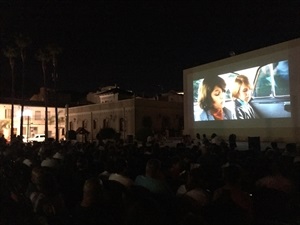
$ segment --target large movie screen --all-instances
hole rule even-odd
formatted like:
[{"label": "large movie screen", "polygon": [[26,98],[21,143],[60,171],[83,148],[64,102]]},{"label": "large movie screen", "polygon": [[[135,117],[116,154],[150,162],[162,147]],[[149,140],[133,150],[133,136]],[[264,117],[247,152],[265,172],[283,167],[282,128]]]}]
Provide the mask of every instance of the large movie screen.
[{"label": "large movie screen", "polygon": [[287,118],[291,117],[290,93],[289,78],[289,69],[288,60],[283,60],[264,65],[217,75],[207,75],[200,79],[193,81],[193,95],[194,121],[232,120],[258,119],[275,118]]}]

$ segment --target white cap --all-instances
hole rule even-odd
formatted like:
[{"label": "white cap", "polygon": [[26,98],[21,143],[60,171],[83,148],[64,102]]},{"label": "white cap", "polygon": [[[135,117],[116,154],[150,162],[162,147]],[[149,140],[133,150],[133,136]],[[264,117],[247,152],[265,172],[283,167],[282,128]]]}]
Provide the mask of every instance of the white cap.
[{"label": "white cap", "polygon": [[47,158],[48,159],[46,159],[41,162],[41,166],[44,167],[56,167],[56,163],[57,163],[55,160]]},{"label": "white cap", "polygon": [[296,156],[293,161],[295,163],[296,163],[300,162],[300,156]]},{"label": "white cap", "polygon": [[23,164],[28,165],[26,166],[31,167],[32,163],[29,159],[24,159],[23,162]]},{"label": "white cap", "polygon": [[54,159],[63,159],[64,158],[62,154],[58,152],[56,152],[53,156]]}]

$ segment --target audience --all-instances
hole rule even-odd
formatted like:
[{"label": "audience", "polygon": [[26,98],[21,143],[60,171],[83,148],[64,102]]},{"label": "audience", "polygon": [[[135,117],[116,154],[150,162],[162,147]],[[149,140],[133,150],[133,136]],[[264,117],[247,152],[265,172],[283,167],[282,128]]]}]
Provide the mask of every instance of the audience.
[{"label": "audience", "polygon": [[299,224],[300,196],[299,168],[300,162],[298,149],[292,144],[287,144],[285,149],[279,149],[276,142],[272,142],[270,147],[264,151],[239,151],[236,143],[228,145],[220,136],[213,133],[211,141],[203,133],[201,143],[198,134],[198,142],[193,146],[189,143],[183,142],[174,147],[161,146],[155,141],[148,146],[139,146],[134,143],[126,145],[122,142],[101,142],[101,146],[91,143],[72,142],[35,144],[31,145],[21,143],[1,143],[0,151],[0,224],[8,225],[13,224],[53,225],[110,224],[126,225],[133,224],[170,224],[174,225],[191,224],[207,225],[228,224],[264,225],[275,224]]}]

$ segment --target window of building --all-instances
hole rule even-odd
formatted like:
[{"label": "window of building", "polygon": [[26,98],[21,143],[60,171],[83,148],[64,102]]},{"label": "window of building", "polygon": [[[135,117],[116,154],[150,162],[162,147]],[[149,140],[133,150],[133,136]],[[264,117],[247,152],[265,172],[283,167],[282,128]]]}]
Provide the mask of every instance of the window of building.
[{"label": "window of building", "polygon": [[82,126],[83,128],[87,128],[87,120],[83,120],[82,122]]},{"label": "window of building", "polygon": [[41,111],[35,111],[34,114],[34,119],[37,120],[41,120]]},{"label": "window of building", "polygon": [[97,129],[97,120],[95,118],[93,121],[93,129]]},{"label": "window of building", "polygon": [[5,109],[5,119],[11,119],[11,109]]},{"label": "window of building", "polygon": [[119,128],[121,132],[124,131],[125,131],[125,122],[124,118],[120,118],[119,123]]},{"label": "window of building", "polygon": [[23,126],[22,131],[23,134],[28,135],[29,129],[26,129],[28,128]]},{"label": "window of building", "polygon": [[104,119],[103,122],[103,128],[108,128],[109,127],[109,123],[107,119]]}]

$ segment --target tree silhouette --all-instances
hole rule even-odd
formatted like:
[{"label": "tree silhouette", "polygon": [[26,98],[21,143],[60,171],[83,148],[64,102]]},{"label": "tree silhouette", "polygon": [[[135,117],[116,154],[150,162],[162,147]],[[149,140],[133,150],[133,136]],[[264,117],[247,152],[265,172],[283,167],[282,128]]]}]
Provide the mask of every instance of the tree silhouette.
[{"label": "tree silhouette", "polygon": [[7,47],[3,52],[5,56],[9,59],[9,62],[11,70],[11,133],[10,131],[11,139],[11,141],[14,135],[14,109],[15,91],[15,59],[17,56],[17,52],[15,48],[11,47]]},{"label": "tree silhouette", "polygon": [[55,101],[55,138],[57,142],[59,138],[58,127],[58,117],[57,100],[57,81],[58,77],[57,70],[57,56],[62,53],[62,49],[55,44],[52,44],[47,46],[47,49],[52,60],[53,69],[52,78],[54,83]]},{"label": "tree silhouette", "polygon": [[39,49],[36,55],[37,60],[41,62],[42,66],[43,78],[45,92],[44,93],[45,114],[45,138],[47,141],[48,137],[48,100],[47,79],[46,75],[47,69],[47,64],[50,60],[50,56],[48,52],[44,49]]},{"label": "tree silhouette", "polygon": [[32,40],[28,37],[26,37],[22,34],[19,34],[19,35],[15,37],[15,42],[18,47],[20,52],[19,53],[21,58],[22,64],[22,74],[21,93],[21,108],[20,127],[20,135],[22,138],[23,134],[23,121],[24,103],[24,98],[25,80],[25,68],[26,52],[26,48],[30,45],[31,41]]}]

